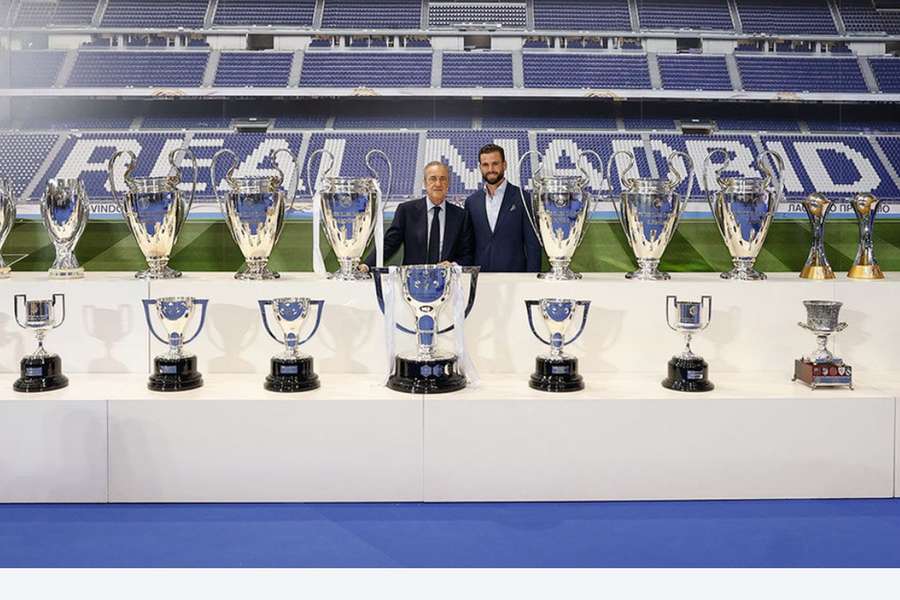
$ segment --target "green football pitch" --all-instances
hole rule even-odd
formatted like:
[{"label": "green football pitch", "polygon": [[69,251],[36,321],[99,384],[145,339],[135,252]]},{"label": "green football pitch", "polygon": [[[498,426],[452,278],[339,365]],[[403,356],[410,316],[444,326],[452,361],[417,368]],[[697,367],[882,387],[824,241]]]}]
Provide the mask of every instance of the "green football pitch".
[{"label": "green football pitch", "polygon": [[[236,271],[242,263],[242,258],[223,221],[188,221],[182,232],[171,261],[172,267],[185,271]],[[730,268],[730,259],[713,221],[682,221],[663,259],[661,268],[674,272],[697,272],[720,271]],[[79,259],[88,271],[132,271],[144,268],[143,258],[125,223],[112,221],[95,221],[90,223],[76,250]],[[619,223],[611,221],[598,221],[591,224],[574,258],[573,269],[585,272],[623,272],[634,268],[634,260]],[[778,220],[773,224],[757,264],[764,272],[800,271],[809,251],[811,237],[808,222],[796,220]],[[18,271],[42,271],[48,269],[53,259],[54,251],[41,222],[23,221],[16,224],[3,249],[4,256],[26,255],[12,267]],[[281,271],[312,271],[311,249],[312,227],[311,222],[288,222],[270,260],[274,269]],[[854,220],[833,220],[826,226],[826,252],[835,271],[847,271],[856,253],[858,229]],[[880,220],[875,227],[876,254],[884,270],[900,270],[900,220]],[[323,235],[322,241],[329,269],[337,269],[337,263]],[[399,263],[399,255],[391,263]]]}]

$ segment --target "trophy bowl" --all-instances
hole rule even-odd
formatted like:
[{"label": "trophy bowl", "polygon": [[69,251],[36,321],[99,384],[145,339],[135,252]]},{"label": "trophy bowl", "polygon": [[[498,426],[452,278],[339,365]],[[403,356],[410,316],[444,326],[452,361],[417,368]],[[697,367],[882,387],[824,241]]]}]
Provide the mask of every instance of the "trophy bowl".
[{"label": "trophy bowl", "polygon": [[66,315],[64,294],[56,293],[50,299],[29,300],[25,294],[15,294],[14,299],[14,317],[19,326],[34,332],[38,346],[34,352],[21,360],[21,377],[14,382],[13,387],[14,391],[27,393],[51,391],[66,387],[69,382],[67,377],[63,375],[61,359],[58,355],[49,353],[44,349],[43,341],[49,331],[62,325]]},{"label": "trophy bowl", "polygon": [[815,300],[802,301],[807,313],[806,321],[797,323],[801,327],[808,330],[816,336],[817,346],[813,352],[796,360],[793,380],[802,382],[814,389],[821,386],[847,386],[852,390],[852,368],[841,359],[836,357],[828,349],[828,339],[830,335],[844,330],[848,324],[839,321],[839,315],[842,303],[837,301]]},{"label": "trophy bowl", "polygon": [[16,215],[16,206],[15,199],[12,193],[10,184],[8,179],[2,178],[0,181],[0,279],[9,277],[11,269],[5,262],[2,255],[2,249],[5,242],[13,227]]},{"label": "trophy bowl", "polygon": [[[319,328],[324,304],[324,300],[313,300],[303,297],[283,297],[258,301],[265,329],[271,338],[284,345],[284,351],[271,359],[271,371],[264,384],[266,390],[284,393],[310,391],[320,387],[320,381],[314,370],[313,358],[300,352],[300,346],[310,340]],[[306,337],[301,340],[301,333],[309,319],[312,308],[316,308],[316,318],[312,329]],[[267,313],[267,307],[273,313],[275,322],[282,333],[281,338],[272,330]]]},{"label": "trophy bowl", "polygon": [[[536,368],[529,380],[529,386],[534,389],[549,392],[570,392],[584,389],[583,377],[578,373],[578,358],[564,354],[563,348],[578,339],[583,332],[586,324],[590,301],[554,298],[546,298],[538,300],[525,300],[526,310],[531,331],[538,340],[549,346],[549,353],[536,357]],[[535,327],[532,313],[534,307],[538,307],[549,338],[544,338]],[[575,318],[575,314],[578,306],[583,310],[579,330],[571,338],[567,335]]]},{"label": "trophy bowl", "polygon": [[55,259],[49,270],[49,277],[60,279],[75,279],[84,277],[84,269],[79,263],[74,253],[75,248],[87,225],[90,209],[88,197],[82,181],[78,179],[50,179],[41,200],[40,208],[44,223],[56,253]]}]

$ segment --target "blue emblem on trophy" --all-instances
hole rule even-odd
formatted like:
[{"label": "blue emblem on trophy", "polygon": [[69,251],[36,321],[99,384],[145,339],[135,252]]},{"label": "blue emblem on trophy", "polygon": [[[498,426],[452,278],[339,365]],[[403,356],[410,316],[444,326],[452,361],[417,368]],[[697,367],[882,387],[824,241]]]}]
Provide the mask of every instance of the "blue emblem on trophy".
[{"label": "blue emblem on trophy", "polygon": [[[538,300],[526,300],[525,304],[529,325],[535,337],[550,348],[549,353],[536,358],[536,368],[529,381],[529,386],[534,389],[549,392],[570,392],[584,389],[583,377],[578,373],[578,359],[563,353],[564,347],[578,339],[585,329],[590,304],[589,300],[554,299],[546,298]],[[534,323],[533,310],[536,306],[540,308],[540,314],[549,334],[549,338],[544,338],[537,330]],[[579,330],[569,338],[568,333],[575,318],[578,307],[582,308]]]},{"label": "blue emblem on trophy", "polygon": [[[403,299],[413,312],[415,323],[415,330],[396,324],[397,329],[416,336],[416,350],[411,353],[397,355],[387,385],[390,389],[410,393],[445,393],[463,389],[466,385],[466,378],[459,367],[459,356],[455,353],[438,350],[437,344],[438,335],[453,331],[455,325],[440,329],[438,325],[438,316],[442,309],[452,297],[458,275],[454,267],[447,265],[408,265],[399,268],[400,286]],[[471,274],[468,299],[463,315],[467,316],[474,304],[477,286],[478,267],[463,267],[460,272]],[[389,268],[374,269],[377,299],[383,313],[385,308],[382,278]]]},{"label": "blue emblem on trophy", "polygon": [[[285,346],[285,351],[271,359],[271,371],[264,384],[265,389],[275,392],[299,392],[312,390],[320,387],[319,379],[313,369],[313,358],[300,352],[300,346],[310,340],[318,330],[324,305],[324,300],[313,300],[303,297],[286,297],[258,301],[264,327],[272,338]],[[301,338],[304,326],[308,322],[313,306],[316,310],[316,317],[311,331],[305,337]],[[283,334],[280,338],[272,331],[266,309],[271,308],[275,322]]]},{"label": "blue emblem on trophy", "polygon": [[[154,373],[150,377],[148,384],[150,390],[163,392],[195,389],[203,385],[202,375],[197,371],[197,357],[184,351],[184,347],[198,336],[204,325],[207,311],[208,300],[189,297],[162,297],[164,298],[142,300],[146,319],[151,333],[157,340],[168,345],[168,351],[154,358]],[[188,337],[185,333],[188,327],[200,307],[200,321],[194,333]],[[151,307],[155,308],[154,312],[166,333],[166,338],[161,337],[154,326],[151,316]]]}]

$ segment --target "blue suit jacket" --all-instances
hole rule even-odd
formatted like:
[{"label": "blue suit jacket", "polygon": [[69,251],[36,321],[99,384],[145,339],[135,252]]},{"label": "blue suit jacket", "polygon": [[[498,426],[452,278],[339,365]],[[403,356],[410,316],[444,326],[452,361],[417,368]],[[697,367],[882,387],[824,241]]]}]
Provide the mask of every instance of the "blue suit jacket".
[{"label": "blue suit jacket", "polygon": [[[480,266],[482,272],[540,272],[542,251],[521,198],[519,188],[508,182],[494,231],[490,228],[485,205],[485,193],[483,189],[469,196],[465,201],[466,210],[474,236],[474,265]],[[526,203],[530,202],[528,194],[525,194]]]}]

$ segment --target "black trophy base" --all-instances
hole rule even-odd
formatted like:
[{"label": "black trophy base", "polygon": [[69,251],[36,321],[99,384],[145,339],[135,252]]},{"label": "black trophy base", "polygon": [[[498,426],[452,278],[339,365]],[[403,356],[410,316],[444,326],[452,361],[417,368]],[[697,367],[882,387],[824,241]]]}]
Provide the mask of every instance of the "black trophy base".
[{"label": "black trophy base", "polygon": [[708,379],[708,365],[705,360],[699,357],[688,359],[675,356],[668,363],[668,377],[662,381],[663,387],[677,391],[692,392],[704,392],[713,390],[714,386]]},{"label": "black trophy base", "polygon": [[271,358],[271,374],[265,378],[264,388],[269,391],[283,393],[291,393],[309,391],[320,387],[319,377],[314,373],[312,356],[292,359]]},{"label": "black trophy base", "polygon": [[841,362],[813,363],[798,358],[795,363],[793,380],[804,383],[813,389],[820,387],[830,387],[845,386],[852,390],[853,386],[852,379],[852,367]]},{"label": "black trophy base", "polygon": [[154,374],[150,376],[147,389],[160,392],[173,392],[190,390],[198,388],[203,385],[202,375],[197,371],[197,360],[195,356],[174,359],[160,357],[154,358]]},{"label": "black trophy base", "polygon": [[573,357],[566,357],[555,360],[538,356],[536,360],[536,369],[529,379],[529,386],[536,390],[547,392],[572,392],[585,389],[583,377],[578,374],[578,359]]},{"label": "black trophy base", "polygon": [[27,393],[52,391],[68,386],[68,378],[61,373],[61,358],[56,354],[43,357],[27,357],[21,360],[21,377],[13,383],[14,391]]},{"label": "black trophy base", "polygon": [[459,372],[456,356],[426,360],[411,359],[398,356],[395,360],[395,366],[394,373],[388,378],[387,387],[393,390],[406,393],[417,393],[428,394],[447,393],[457,391],[466,387],[466,379]]}]

